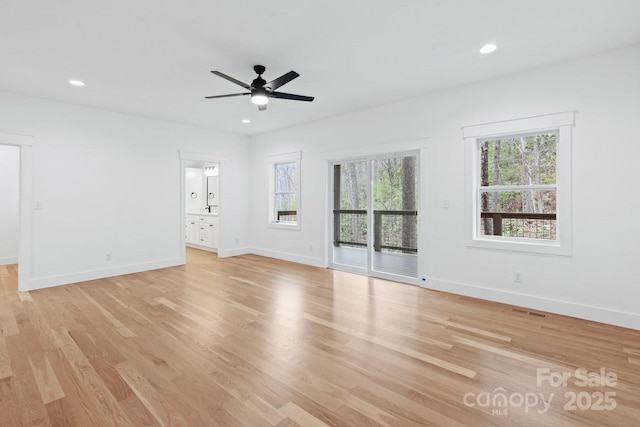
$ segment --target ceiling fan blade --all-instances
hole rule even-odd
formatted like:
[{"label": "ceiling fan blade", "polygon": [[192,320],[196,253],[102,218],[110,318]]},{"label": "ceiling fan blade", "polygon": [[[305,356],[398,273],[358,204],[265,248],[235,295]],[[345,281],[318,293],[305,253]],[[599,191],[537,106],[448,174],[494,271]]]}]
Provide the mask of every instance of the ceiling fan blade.
[{"label": "ceiling fan blade", "polygon": [[212,73],[227,80],[232,82],[248,90],[250,90],[251,87],[247,84],[227,75],[218,71],[211,71],[211,73]]},{"label": "ceiling fan blade", "polygon": [[258,109],[259,111],[263,111],[267,109],[267,105],[265,104],[263,105],[258,105]]},{"label": "ceiling fan blade", "polygon": [[268,88],[273,91],[285,84],[300,76],[296,71],[291,71],[283,75],[264,85],[264,87]]},{"label": "ceiling fan blade", "polygon": [[292,94],[280,92],[273,92],[269,93],[270,97],[300,101],[305,101],[310,102],[314,100],[314,97],[301,95]]},{"label": "ceiling fan blade", "polygon": [[250,92],[246,92],[248,93],[239,93],[223,95],[209,96],[204,97],[207,99],[231,97],[247,95],[250,95]]}]

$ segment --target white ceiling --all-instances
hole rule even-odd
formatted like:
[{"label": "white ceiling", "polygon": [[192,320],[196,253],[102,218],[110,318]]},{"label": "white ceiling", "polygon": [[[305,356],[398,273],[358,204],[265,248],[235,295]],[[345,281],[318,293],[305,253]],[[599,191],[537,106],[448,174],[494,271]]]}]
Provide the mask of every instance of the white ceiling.
[{"label": "white ceiling", "polygon": [[[13,92],[251,135],[418,96],[441,88],[457,86],[640,42],[640,0],[274,0],[126,0],[0,0],[0,89]],[[267,110],[259,113],[248,97],[205,100],[203,96],[242,92],[241,88],[208,72],[215,69],[250,84],[255,75],[251,67],[257,63],[268,67],[263,77],[268,81],[295,69],[301,76],[278,90],[317,97],[312,103],[272,99]],[[488,41],[498,45],[498,50],[490,55],[480,55],[477,50]],[[74,88],[67,83],[72,77],[87,82],[84,88]],[[244,117],[253,120],[249,125],[240,122]]]}]

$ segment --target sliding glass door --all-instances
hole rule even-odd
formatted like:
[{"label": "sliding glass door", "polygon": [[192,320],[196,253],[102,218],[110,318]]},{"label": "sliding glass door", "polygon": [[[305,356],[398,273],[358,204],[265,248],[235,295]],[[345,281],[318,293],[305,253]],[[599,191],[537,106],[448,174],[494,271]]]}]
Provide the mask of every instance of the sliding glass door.
[{"label": "sliding glass door", "polygon": [[417,209],[418,181],[418,157],[416,153],[370,158],[356,161],[336,162],[332,164],[333,209],[332,214],[332,239],[331,264],[333,268],[357,272],[364,274],[395,279],[418,279],[418,213]]}]

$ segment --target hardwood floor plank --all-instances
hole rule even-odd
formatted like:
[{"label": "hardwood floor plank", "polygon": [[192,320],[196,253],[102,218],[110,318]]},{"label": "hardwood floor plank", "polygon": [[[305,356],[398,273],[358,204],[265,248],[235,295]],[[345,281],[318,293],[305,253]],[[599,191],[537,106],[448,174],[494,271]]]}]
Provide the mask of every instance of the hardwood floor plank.
[{"label": "hardwood floor plank", "polygon": [[315,417],[298,406],[294,403],[288,402],[280,408],[280,412],[286,415],[290,419],[294,421],[300,425],[310,427],[329,427],[328,425]]},{"label": "hardwood floor plank", "polygon": [[59,399],[63,398],[65,395],[59,383],[55,373],[46,355],[41,359],[35,359],[29,358],[29,362],[42,400],[45,405]]},{"label": "hardwood floor plank", "polygon": [[0,380],[6,378],[11,377],[12,375],[11,365],[9,355],[5,338],[2,336],[0,336]]},{"label": "hardwood floor plank", "polygon": [[3,425],[12,426],[19,426],[23,425],[21,419],[21,414],[24,410],[21,405],[21,402],[18,402],[18,392],[15,388],[11,377],[0,379],[0,420],[2,420]]},{"label": "hardwood floor plank", "polygon": [[123,361],[115,366],[116,369],[135,394],[145,407],[152,415],[159,425],[164,426],[182,425],[187,426],[187,421],[181,416],[179,411],[171,405],[171,403],[164,399],[140,372],[128,361]]},{"label": "hardwood floor plank", "polygon": [[78,380],[69,360],[64,353],[61,348],[47,353],[47,356],[65,395],[62,399],[55,400],[45,406],[51,424],[56,426],[58,422],[62,425],[81,426],[89,426],[98,424],[100,422],[96,417],[90,401],[85,398],[85,394],[93,391],[84,388],[84,383]]},{"label": "hardwood floor plank", "polygon": [[40,423],[46,418],[47,414],[35,381],[31,367],[29,363],[29,353],[20,333],[6,337],[7,347],[11,364],[12,376],[3,380],[9,386],[8,389],[16,399],[20,406],[20,417],[22,425],[32,425]]},{"label": "hardwood floor plank", "polygon": [[461,375],[471,378],[475,378],[476,372],[470,369],[456,365],[445,360],[401,346],[395,344],[360,332],[351,328],[344,327],[331,322],[327,322],[314,316],[304,314],[304,318],[331,328],[370,342],[379,346],[387,348],[434,365]]},{"label": "hardwood floor plank", "polygon": [[[187,249],[187,265],[18,294],[16,267],[0,267],[0,426],[167,426],[403,426],[599,426],[636,427],[640,418],[640,331],[626,329],[480,300],[362,276],[249,255],[220,259],[214,253]],[[613,393],[614,410],[567,409],[567,395],[574,393],[585,402],[587,392],[592,400],[599,393]],[[597,372],[603,369],[618,376],[615,385],[583,387],[575,384],[577,368]],[[542,401],[532,408],[512,404],[502,407],[481,404],[484,397],[490,403],[497,393],[511,398],[541,396],[549,401],[545,413]],[[537,385],[540,368],[557,375],[570,375],[566,385],[550,384],[548,378]]]},{"label": "hardwood floor plank", "polygon": [[92,330],[88,331],[82,330],[80,331],[69,331],[69,333],[78,347],[90,363],[93,368],[100,377],[115,399],[119,401],[125,400],[134,394],[115,369],[115,365],[125,360],[118,350],[97,330]]},{"label": "hardwood floor plank", "polygon": [[11,307],[11,303],[15,296],[15,292],[13,296],[8,296],[0,298],[0,336],[11,336],[19,333],[19,329],[16,320],[15,316]]},{"label": "hardwood floor plank", "polygon": [[98,423],[111,426],[133,426],[135,425],[118,404],[116,400],[100,377],[90,363],[86,357],[78,347],[67,330],[62,329],[54,331],[58,341],[63,343],[61,349],[68,361],[75,375],[75,379],[83,389],[87,391],[84,397],[93,410],[89,415],[95,416]]},{"label": "hardwood floor plank", "polygon": [[116,318],[107,310],[94,299],[81,289],[79,291],[87,300],[97,307],[99,311],[103,314],[105,318],[115,326],[119,333],[120,333],[125,337],[134,337],[135,335],[132,331]]},{"label": "hardwood floor plank", "polygon": [[[141,427],[145,426],[152,427],[157,427],[162,425],[157,420],[150,412],[137,396],[134,395],[118,402],[120,405],[133,421],[137,427]],[[177,422],[173,425],[179,425]]]}]

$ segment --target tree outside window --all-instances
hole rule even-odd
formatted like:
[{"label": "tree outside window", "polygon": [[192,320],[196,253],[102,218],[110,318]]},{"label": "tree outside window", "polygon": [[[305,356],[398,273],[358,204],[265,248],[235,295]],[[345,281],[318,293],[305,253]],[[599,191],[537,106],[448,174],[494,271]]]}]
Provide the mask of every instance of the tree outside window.
[{"label": "tree outside window", "polygon": [[556,154],[557,132],[546,132],[538,134],[496,138],[480,141],[480,162],[479,193],[481,202],[479,231],[481,235],[489,235],[538,239],[557,240],[556,221]]}]

